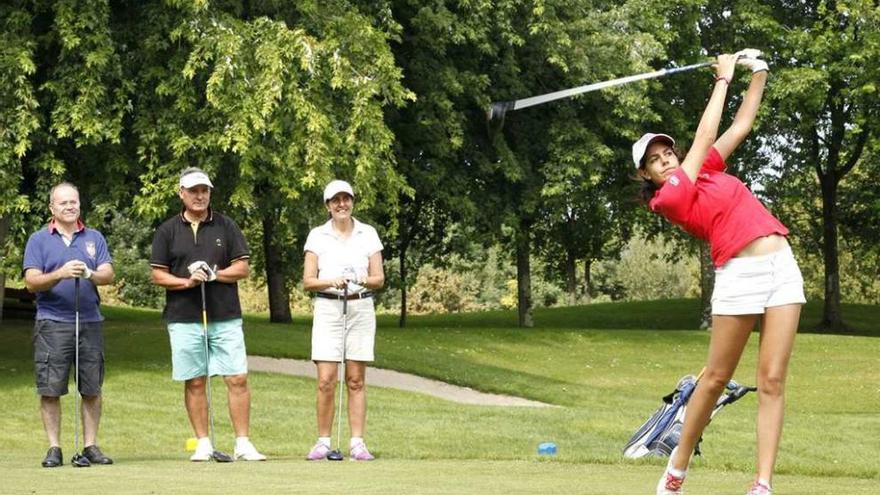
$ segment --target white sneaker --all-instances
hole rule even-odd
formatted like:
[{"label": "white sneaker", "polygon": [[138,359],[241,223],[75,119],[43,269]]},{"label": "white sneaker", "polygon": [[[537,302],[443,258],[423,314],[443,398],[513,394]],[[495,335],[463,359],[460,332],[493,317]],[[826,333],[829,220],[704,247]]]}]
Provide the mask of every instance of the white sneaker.
[{"label": "white sneaker", "polygon": [[673,458],[677,450],[677,446],[670,454],[666,469],[658,482],[656,490],[656,495],[682,495],[684,492],[682,485],[686,475],[686,470],[680,478],[670,473]]},{"label": "white sneaker", "polygon": [[759,481],[755,481],[750,489],[746,495],[772,495],[772,490],[769,486],[765,485]]},{"label": "white sneaker", "polygon": [[236,460],[241,459],[248,461],[263,461],[267,459],[265,455],[259,453],[252,443],[248,440],[237,440],[234,452],[234,457]]},{"label": "white sneaker", "polygon": [[191,455],[190,460],[194,462],[205,462],[209,461],[212,457],[214,449],[208,437],[199,439],[194,453]]},{"label": "white sneaker", "polygon": [[666,471],[665,472],[658,482],[656,493],[658,495],[682,495],[684,492],[682,486],[685,477],[678,478]]}]

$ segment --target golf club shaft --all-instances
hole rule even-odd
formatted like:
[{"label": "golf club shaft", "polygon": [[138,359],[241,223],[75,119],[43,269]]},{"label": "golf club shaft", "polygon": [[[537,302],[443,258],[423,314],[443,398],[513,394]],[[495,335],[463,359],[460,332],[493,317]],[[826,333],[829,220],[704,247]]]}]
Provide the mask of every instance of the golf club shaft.
[{"label": "golf club shaft", "polygon": [[342,348],[342,358],[338,372],[339,372],[339,412],[337,428],[337,448],[341,453],[342,410],[343,402],[343,391],[345,384],[345,363],[346,345],[347,323],[347,281],[346,284],[343,288],[343,311]]},{"label": "golf club shaft", "polygon": [[715,62],[705,62],[674,68],[668,68],[646,73],[634,75],[586,85],[513,101],[510,110],[517,110],[569,97],[588,92],[595,91],[632,82],[660,77],[673,74],[694,70],[712,65]]},{"label": "golf club shaft", "polygon": [[212,447],[214,444],[214,422],[212,406],[212,400],[211,379],[209,365],[210,355],[208,339],[208,329],[206,305],[205,285],[203,281],[200,285],[201,294],[202,314],[203,330],[205,350],[205,358],[206,360],[205,369],[207,401],[209,420],[209,436]]},{"label": "golf club shaft", "polygon": [[78,438],[79,440],[79,390],[78,379],[79,369],[80,323],[79,319],[80,315],[79,304],[80,282],[80,277],[75,278],[75,292],[74,296],[75,316],[75,368],[74,372],[75,380],[74,403],[75,442],[75,455],[79,453]]}]

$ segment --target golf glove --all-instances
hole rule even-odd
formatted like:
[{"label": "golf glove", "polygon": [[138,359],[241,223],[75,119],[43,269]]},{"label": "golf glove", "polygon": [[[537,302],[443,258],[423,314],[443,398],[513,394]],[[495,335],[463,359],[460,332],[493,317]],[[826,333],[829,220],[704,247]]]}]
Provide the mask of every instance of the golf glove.
[{"label": "golf glove", "polygon": [[84,266],[84,270],[80,275],[78,278],[91,279],[92,275],[93,275],[93,271],[88,268],[88,266]]},{"label": "golf glove", "polygon": [[206,276],[206,282],[210,282],[216,280],[217,278],[216,272],[204,261],[196,261],[188,266],[189,273],[192,274],[198,271],[202,271]]},{"label": "golf glove", "polygon": [[737,60],[737,64],[741,65],[750,69],[755,73],[762,71],[769,71],[769,67],[766,61],[760,59],[761,50],[748,48],[736,52]]}]

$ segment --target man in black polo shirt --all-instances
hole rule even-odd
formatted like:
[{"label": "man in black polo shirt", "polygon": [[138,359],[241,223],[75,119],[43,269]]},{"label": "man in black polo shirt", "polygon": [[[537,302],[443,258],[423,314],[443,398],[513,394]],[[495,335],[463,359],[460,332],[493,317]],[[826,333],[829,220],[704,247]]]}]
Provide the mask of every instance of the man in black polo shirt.
[{"label": "man in black polo shirt", "polygon": [[[246,460],[265,460],[248,439],[250,406],[250,393],[247,380],[247,359],[243,334],[240,303],[236,283],[249,275],[249,249],[241,230],[231,219],[212,210],[209,205],[213,185],[205,172],[196,168],[188,168],[180,175],[179,194],[184,207],[181,213],[165,221],[157,230],[153,240],[151,261],[153,282],[166,289],[166,304],[162,317],[167,324],[172,352],[173,380],[185,381],[185,405],[198,442],[192,461],[209,461],[214,450],[209,434],[208,402],[206,392],[206,367],[211,376],[222,375],[227,387],[230,414],[236,437],[234,458]],[[205,283],[209,352],[206,357],[203,333],[201,287]]]}]

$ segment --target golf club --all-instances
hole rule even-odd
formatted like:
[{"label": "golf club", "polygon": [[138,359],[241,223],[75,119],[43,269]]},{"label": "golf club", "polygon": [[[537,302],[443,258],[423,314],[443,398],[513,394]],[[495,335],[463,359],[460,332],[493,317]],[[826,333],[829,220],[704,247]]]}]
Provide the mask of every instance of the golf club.
[{"label": "golf club", "polygon": [[490,132],[499,130],[503,125],[505,116],[508,111],[513,111],[589,92],[642,80],[660,77],[694,70],[713,65],[715,61],[676,67],[666,68],[651,72],[624,77],[601,82],[584,85],[572,88],[517,100],[492,103],[486,114]]},{"label": "golf club", "polygon": [[341,451],[342,409],[343,405],[343,389],[345,385],[345,362],[346,346],[347,324],[347,297],[348,285],[347,280],[343,290],[343,318],[342,353],[342,359],[339,367],[341,371],[339,375],[339,395],[337,411],[338,415],[337,436],[337,448],[327,455],[327,460],[338,461],[343,460],[343,455]]},{"label": "golf club", "polygon": [[75,286],[74,302],[75,310],[75,365],[74,376],[75,380],[74,403],[75,446],[74,454],[71,460],[72,467],[91,467],[90,461],[80,452],[79,445],[79,396],[80,392],[78,383],[79,363],[80,332],[79,309],[80,278],[76,277],[74,282]]},{"label": "golf club", "polygon": [[[206,363],[205,368],[207,399],[209,419],[209,435],[212,447],[214,444],[214,420],[212,404],[212,400],[211,377],[209,367],[210,354],[208,340],[208,329],[206,305],[205,282],[200,283],[201,295],[202,313],[203,331]],[[217,462],[233,462],[233,458],[227,454],[214,449],[211,458]]]}]

